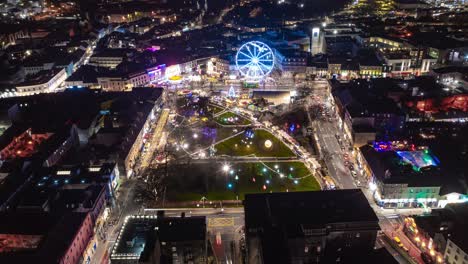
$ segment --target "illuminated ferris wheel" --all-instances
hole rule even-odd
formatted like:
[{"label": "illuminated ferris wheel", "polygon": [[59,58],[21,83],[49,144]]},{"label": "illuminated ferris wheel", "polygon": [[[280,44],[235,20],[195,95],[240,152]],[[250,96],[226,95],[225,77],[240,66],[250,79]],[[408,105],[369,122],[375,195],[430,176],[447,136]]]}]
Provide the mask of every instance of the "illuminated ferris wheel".
[{"label": "illuminated ferris wheel", "polygon": [[242,45],[239,49],[236,55],[236,63],[238,71],[249,81],[258,81],[262,79],[268,75],[272,70],[274,66],[274,55],[270,47],[262,42],[256,41],[251,41]]}]

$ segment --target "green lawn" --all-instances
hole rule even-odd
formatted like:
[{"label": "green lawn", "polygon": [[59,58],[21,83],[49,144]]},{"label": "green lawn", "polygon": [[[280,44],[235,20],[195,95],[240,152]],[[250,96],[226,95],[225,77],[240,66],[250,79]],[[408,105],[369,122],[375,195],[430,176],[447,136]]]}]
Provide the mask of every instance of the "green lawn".
[{"label": "green lawn", "polygon": [[[215,145],[216,151],[217,149],[216,155],[243,156],[251,155],[254,154],[258,157],[295,157],[294,153],[283,143],[269,132],[264,130],[258,129],[260,130],[255,130],[253,139],[246,139],[245,135],[241,134],[237,136],[222,142]],[[272,146],[268,149],[265,145],[265,140],[269,140],[272,142]]]},{"label": "green lawn", "polygon": [[212,112],[214,114],[220,113],[220,112],[224,111],[224,108],[219,107],[215,105],[210,104],[209,106],[208,104],[208,110]]},{"label": "green lawn", "polygon": [[245,194],[250,193],[257,193],[307,191],[313,191],[320,190],[320,186],[302,162],[285,162],[283,163],[239,163],[229,165],[229,169],[226,173],[222,168],[225,164],[217,163],[182,165],[174,171],[178,172],[168,177],[165,183],[167,187],[167,198],[171,201],[199,201],[203,196],[212,201],[244,199]]},{"label": "green lawn", "polygon": [[[226,112],[220,115],[215,118],[216,122],[217,122],[222,125],[248,125],[252,123],[247,119],[236,114],[232,112]],[[237,117],[237,121],[236,119]]]}]

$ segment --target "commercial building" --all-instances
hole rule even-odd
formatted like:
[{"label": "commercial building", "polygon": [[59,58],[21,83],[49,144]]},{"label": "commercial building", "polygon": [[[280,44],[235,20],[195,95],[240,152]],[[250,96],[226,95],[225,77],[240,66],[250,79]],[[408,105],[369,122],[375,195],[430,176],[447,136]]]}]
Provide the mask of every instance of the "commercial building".
[{"label": "commercial building", "polygon": [[57,69],[41,71],[27,79],[25,82],[17,84],[16,87],[16,96],[27,96],[42,93],[48,93],[55,92],[68,76],[65,68],[61,69]]},{"label": "commercial building", "polygon": [[91,215],[89,213],[71,212],[60,215],[56,215],[48,213],[5,213],[0,216],[0,237],[2,237],[3,245],[0,252],[0,262],[5,263],[34,263],[38,262],[45,263],[77,263],[81,262],[83,253],[91,237],[93,232]]},{"label": "commercial building", "polygon": [[99,67],[88,65],[81,66],[75,73],[65,80],[65,87],[88,87],[92,89],[102,89],[105,91],[131,91],[133,88],[145,86],[153,82],[157,82],[163,80],[165,75],[165,65],[159,65],[147,67],[133,63],[121,63],[118,68],[110,70],[104,67]]},{"label": "commercial building", "polygon": [[291,49],[281,49],[279,50],[275,50],[275,63],[278,63],[277,67],[283,72],[283,74],[289,75],[305,73],[306,69],[308,53],[307,52]]},{"label": "commercial building", "polygon": [[441,67],[434,69],[432,69],[431,74],[441,83],[451,87],[453,89],[461,88],[468,89],[468,67],[452,66],[445,67]]},{"label": "commercial building", "polygon": [[[377,138],[384,136],[394,136],[403,130],[405,122],[405,115],[395,102],[385,94],[387,89],[380,86],[377,79],[369,80],[358,79],[347,83],[339,84],[335,84],[332,91],[335,100],[337,113],[339,117],[339,126],[343,129],[345,137],[349,138],[355,147],[359,147],[373,141]],[[384,79],[383,82],[388,82]]]},{"label": "commercial building", "polygon": [[358,158],[362,168],[362,172],[368,177],[374,193],[374,197],[378,205],[382,207],[389,208],[428,207],[438,207],[440,189],[442,184],[443,171],[439,167],[439,160],[426,148],[415,149],[414,145],[385,143],[376,142],[374,146],[368,145],[360,147],[360,153],[362,156]]},{"label": "commercial building", "polygon": [[91,56],[89,60],[89,64],[93,66],[112,68],[114,68],[128,58],[132,57],[134,51],[130,49],[103,49],[97,51]]},{"label": "commercial building", "polygon": [[372,254],[378,230],[379,230],[378,219],[361,190],[350,190],[284,193],[247,194],[244,201],[245,215],[245,224],[248,259],[247,263],[329,263],[338,261],[343,263],[366,262],[366,257]]},{"label": "commercial building", "polygon": [[432,210],[430,214],[422,215],[414,217],[406,217],[403,229],[406,235],[411,239],[414,244],[418,246],[425,255],[437,263],[442,263],[459,264],[468,263],[468,241],[466,235],[468,231],[468,226],[465,220],[468,216],[468,203],[459,203],[455,204],[448,204],[445,208]]},{"label": "commercial building", "polygon": [[148,263],[207,263],[207,253],[206,220],[204,216],[178,217],[165,217],[163,213],[157,215],[139,215],[127,216],[119,232],[117,240],[110,254],[110,263],[115,264]]}]

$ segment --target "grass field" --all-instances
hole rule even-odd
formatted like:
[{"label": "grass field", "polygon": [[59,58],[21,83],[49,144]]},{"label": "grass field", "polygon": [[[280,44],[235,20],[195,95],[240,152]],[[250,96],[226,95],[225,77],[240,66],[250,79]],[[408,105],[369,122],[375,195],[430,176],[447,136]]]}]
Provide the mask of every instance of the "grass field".
[{"label": "grass field", "polygon": [[221,112],[224,111],[224,108],[222,108],[218,106],[210,104],[208,107],[209,111],[213,112],[212,113],[212,114],[216,114]]},{"label": "grass field", "polygon": [[[282,142],[270,133],[267,131],[258,129],[260,130],[255,130],[253,139],[246,139],[245,135],[242,134],[222,142],[215,145],[217,151],[216,155],[240,156],[255,155],[258,157],[295,157],[294,153]],[[272,142],[272,146],[268,149],[265,145],[266,140],[270,140]]]},{"label": "grass field", "polygon": [[223,200],[243,200],[246,193],[257,193],[307,191],[313,191],[320,190],[320,186],[302,162],[285,162],[283,163],[240,163],[228,165],[229,167],[228,171],[222,170],[225,164],[217,163],[213,163],[182,165],[174,170],[176,172],[165,179],[165,183],[167,187],[167,199],[171,201],[199,201],[203,196],[212,201]]},{"label": "grass field", "polygon": [[247,119],[240,116],[232,112],[226,112],[220,115],[215,118],[216,122],[217,122],[222,125],[248,125],[252,123]]}]

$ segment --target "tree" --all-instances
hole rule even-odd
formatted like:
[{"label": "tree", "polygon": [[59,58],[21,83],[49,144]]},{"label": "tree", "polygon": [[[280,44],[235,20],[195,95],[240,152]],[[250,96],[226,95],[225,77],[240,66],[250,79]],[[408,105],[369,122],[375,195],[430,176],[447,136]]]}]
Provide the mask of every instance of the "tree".
[{"label": "tree", "polygon": [[138,185],[137,189],[137,193],[141,195],[144,200],[149,201],[158,202],[162,195],[163,187],[162,181],[165,175],[165,169],[161,165],[156,168],[149,168],[144,171],[142,175],[142,182]]}]

